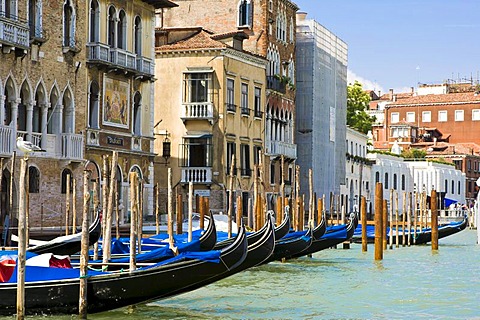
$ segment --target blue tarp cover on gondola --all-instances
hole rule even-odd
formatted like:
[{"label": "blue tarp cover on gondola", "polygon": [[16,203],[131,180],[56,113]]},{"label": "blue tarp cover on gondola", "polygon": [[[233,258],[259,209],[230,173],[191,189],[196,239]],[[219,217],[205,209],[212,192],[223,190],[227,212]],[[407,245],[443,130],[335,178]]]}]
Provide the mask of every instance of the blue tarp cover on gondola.
[{"label": "blue tarp cover on gondola", "polygon": [[[174,257],[174,254],[167,243],[165,246],[145,252],[136,255],[136,261],[140,263],[141,262],[156,260],[162,260]],[[200,251],[200,240],[194,240],[186,243],[180,243],[176,244],[177,249],[179,253],[188,252]],[[112,245],[112,254],[114,247],[117,254],[129,254],[129,246],[122,243],[119,240],[115,240]],[[121,263],[128,263],[130,258],[128,257],[121,258],[114,258],[110,260],[110,262]],[[117,245],[118,241],[122,244]],[[93,262],[102,262],[100,260]],[[125,251],[118,252],[122,250]]]},{"label": "blue tarp cover on gondola", "polygon": [[343,228],[338,230],[330,232],[324,234],[320,239],[340,239],[347,238],[347,229],[345,228]]},{"label": "blue tarp cover on gondola", "polygon": [[[44,281],[52,280],[71,279],[79,278],[80,274],[80,269],[69,269],[48,267],[26,266],[25,275],[25,282]],[[13,274],[10,279],[7,283],[17,283],[17,268],[15,267]],[[88,270],[88,274],[89,276],[101,274],[105,274],[104,272]]]},{"label": "blue tarp cover on gondola", "polygon": [[180,261],[188,259],[197,259],[202,261],[206,261],[214,263],[220,263],[221,250],[210,250],[212,251],[198,252],[184,252],[172,258],[162,261],[151,266],[140,268],[143,269],[147,269]]}]

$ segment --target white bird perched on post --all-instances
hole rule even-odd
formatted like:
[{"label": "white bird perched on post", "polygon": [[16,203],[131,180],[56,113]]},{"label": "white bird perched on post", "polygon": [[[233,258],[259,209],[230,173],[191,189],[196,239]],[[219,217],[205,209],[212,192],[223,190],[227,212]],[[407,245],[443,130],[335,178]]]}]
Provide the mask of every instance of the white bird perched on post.
[{"label": "white bird perched on post", "polygon": [[24,141],[22,137],[18,137],[17,140],[17,148],[25,153],[24,154],[25,159],[28,159],[29,154],[33,152],[45,152],[45,150],[44,150],[30,142],[31,141]]}]

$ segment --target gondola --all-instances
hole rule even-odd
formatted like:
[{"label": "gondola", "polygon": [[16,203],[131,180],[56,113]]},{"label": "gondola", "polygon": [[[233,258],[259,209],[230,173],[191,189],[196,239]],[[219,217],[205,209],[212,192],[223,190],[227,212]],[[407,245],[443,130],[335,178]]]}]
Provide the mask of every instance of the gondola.
[{"label": "gondola", "polygon": [[[136,255],[136,259],[137,263],[157,263],[174,257],[176,254],[186,252],[201,252],[213,250],[216,239],[216,232],[215,223],[212,216],[210,216],[210,220],[206,229],[198,239],[187,242],[180,242],[183,241],[187,241],[187,237],[177,237],[177,242],[174,249],[171,248],[167,242],[153,241],[147,241],[153,238],[147,238],[142,240],[142,252]],[[108,262],[109,262],[108,270],[112,271],[121,269],[129,265],[130,257],[129,251],[129,246],[123,243],[122,240],[115,240],[112,244],[111,257]],[[92,260],[89,262],[93,265],[102,265],[101,255],[98,260]],[[78,262],[79,258],[75,256],[72,261],[74,264]]]},{"label": "gondola", "polygon": [[313,240],[318,240],[325,234],[326,230],[326,222],[325,218],[322,218],[321,222],[314,228],[312,232]]},{"label": "gondola", "polygon": [[311,244],[313,240],[312,231],[311,227],[307,230],[293,233],[289,233],[286,237],[276,241],[274,251],[271,256],[262,263],[263,264],[278,260],[282,260],[284,258],[289,257],[298,253],[306,250]]},{"label": "gondola", "polygon": [[[217,233],[216,226],[213,215],[210,211],[209,214],[205,217],[208,222],[207,228],[203,231],[199,230],[196,230],[192,233],[194,234],[200,231],[200,237],[198,237],[199,245],[197,251],[206,251],[213,250],[215,245],[217,242]],[[142,250],[150,250],[155,248],[155,246],[161,245],[165,245],[168,240],[168,234],[162,234],[164,233],[156,235],[142,239]],[[188,238],[188,233],[186,232],[180,235],[174,235],[174,239],[176,243],[186,242]],[[125,241],[129,242],[129,238]]]},{"label": "gondola", "polygon": [[[51,253],[57,255],[71,255],[76,253],[80,251],[81,247],[81,232],[70,235],[57,237],[49,241],[41,241],[41,244],[35,245],[27,248],[26,250],[33,253],[40,254],[47,253]],[[97,213],[94,220],[89,228],[89,245],[92,245],[98,241],[100,237],[101,231],[101,214]],[[12,235],[12,239],[15,243],[18,238]]]},{"label": "gondola", "polygon": [[351,239],[358,224],[358,215],[353,212],[350,216],[350,220],[348,224],[344,227],[338,228],[334,228],[327,232],[319,239],[314,239],[309,247],[305,249],[305,250],[287,257],[289,259],[310,255],[314,253],[328,248],[333,247],[343,242],[347,241]]},{"label": "gondola", "polygon": [[[233,243],[222,250],[180,255],[172,259],[147,267],[128,272],[105,273],[89,271],[87,290],[88,294],[88,312],[93,313],[110,310],[126,306],[158,299],[165,298],[195,289],[199,284],[206,285],[218,280],[229,271],[240,265],[244,260],[247,254],[247,244],[245,228],[241,227]],[[36,267],[27,267],[25,289],[25,314],[69,314],[78,313],[79,297],[79,269],[59,269]],[[0,283],[0,315],[10,316],[16,313],[16,283]],[[10,279],[16,282],[16,271]]]},{"label": "gondola", "polygon": [[[247,250],[247,254],[245,258],[239,265],[223,274],[219,275],[222,279],[226,277],[237,273],[247,269],[261,264],[269,258],[274,251],[275,245],[275,235],[274,228],[275,230],[273,219],[267,219],[267,221],[264,228],[261,229],[262,233],[260,237],[250,238],[247,237],[247,241],[248,245]],[[205,284],[200,282],[194,285],[195,289],[200,287]]]},{"label": "gondola", "polygon": [[[279,239],[285,236],[288,232],[290,228],[290,219],[287,209],[282,222],[278,227],[275,227],[274,231],[275,235],[275,239]],[[267,222],[262,228],[255,232],[247,234],[247,238],[250,244],[258,241],[262,237],[265,232],[265,230],[268,226]],[[218,249],[222,248],[231,243],[233,238],[229,238],[224,240],[220,241],[215,245],[214,249],[218,250]],[[267,220],[270,219],[273,221],[273,211],[269,210],[267,213]]]},{"label": "gondola", "polygon": [[[424,228],[421,230],[419,230],[415,233],[413,229],[410,230],[410,234],[408,230],[403,231],[399,229],[398,240],[399,238],[399,245],[403,245],[403,232],[405,232],[405,240],[408,244],[408,238],[410,235],[410,245],[420,245],[425,244],[431,242],[431,228]],[[438,226],[438,239],[444,238],[459,232],[465,229],[468,223],[468,217],[466,216],[460,221],[452,222]],[[367,243],[373,243],[375,238],[375,231],[374,226],[368,226],[367,231]],[[355,231],[355,235],[352,239],[354,243],[362,243],[361,226],[360,224]],[[392,244],[396,244],[396,229],[392,229]],[[390,228],[387,228],[387,241],[389,244],[390,238]]]}]

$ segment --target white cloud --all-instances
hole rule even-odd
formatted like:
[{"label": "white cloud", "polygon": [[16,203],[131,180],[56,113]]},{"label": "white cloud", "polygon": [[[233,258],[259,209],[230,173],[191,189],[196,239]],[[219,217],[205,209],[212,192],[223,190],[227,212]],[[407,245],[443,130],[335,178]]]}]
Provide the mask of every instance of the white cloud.
[{"label": "white cloud", "polygon": [[347,70],[347,83],[349,84],[353,84],[356,80],[361,83],[364,90],[372,90],[376,92],[380,91],[383,93],[385,92],[382,86],[378,83],[374,81],[368,80],[360,76],[359,76],[352,71],[351,70]]},{"label": "white cloud", "polygon": [[[372,90],[376,92],[378,94],[380,90],[380,94],[388,93],[388,92],[390,88],[386,89],[385,89],[377,82],[366,79],[356,74],[352,71],[351,70],[347,70],[347,82],[348,84],[352,83],[353,84],[356,80],[361,83],[364,90]],[[407,86],[403,87],[393,88],[394,92],[397,93],[406,93],[411,92],[411,87],[405,87]]]}]

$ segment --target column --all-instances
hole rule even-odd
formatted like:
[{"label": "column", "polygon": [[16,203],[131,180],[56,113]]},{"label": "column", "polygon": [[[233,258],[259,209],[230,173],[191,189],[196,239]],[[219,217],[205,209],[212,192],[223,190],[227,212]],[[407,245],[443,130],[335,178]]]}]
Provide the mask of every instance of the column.
[{"label": "column", "polygon": [[1,94],[0,95],[0,126],[3,125],[4,125],[5,113],[5,96]]},{"label": "column", "polygon": [[32,139],[32,131],[33,123],[32,125],[33,113],[33,104],[32,102],[28,102],[27,104],[26,102],[26,130],[27,132],[25,141],[26,140],[33,142]]},{"label": "column", "polygon": [[12,142],[12,148],[15,150],[17,134],[17,125],[18,109],[18,105],[21,101],[20,99],[10,100],[11,106],[11,115],[12,117],[10,125],[12,130],[11,140]]},{"label": "column", "polygon": [[47,140],[47,136],[48,116],[48,110],[50,106],[50,103],[45,103],[40,106],[41,110],[41,147],[46,150]]}]

